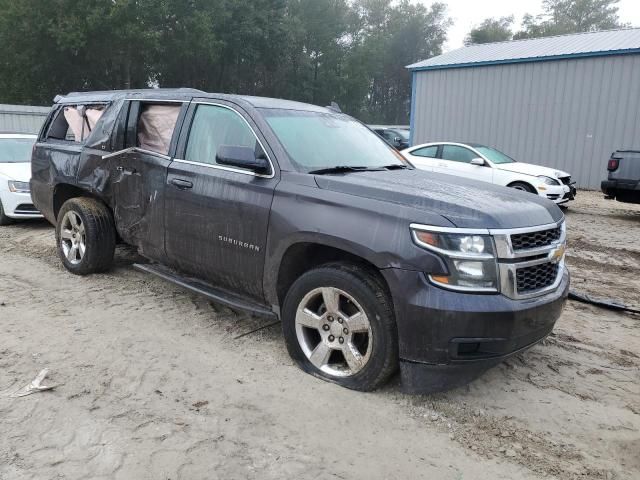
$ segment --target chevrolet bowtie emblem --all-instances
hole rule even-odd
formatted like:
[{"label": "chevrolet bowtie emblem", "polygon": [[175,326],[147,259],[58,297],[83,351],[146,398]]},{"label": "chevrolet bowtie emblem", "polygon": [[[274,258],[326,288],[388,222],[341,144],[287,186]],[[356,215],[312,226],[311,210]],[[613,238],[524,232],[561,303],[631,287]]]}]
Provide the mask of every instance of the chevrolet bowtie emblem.
[{"label": "chevrolet bowtie emblem", "polygon": [[563,258],[565,254],[566,248],[564,244],[560,246],[553,252],[551,259],[551,261],[555,263],[559,263]]}]

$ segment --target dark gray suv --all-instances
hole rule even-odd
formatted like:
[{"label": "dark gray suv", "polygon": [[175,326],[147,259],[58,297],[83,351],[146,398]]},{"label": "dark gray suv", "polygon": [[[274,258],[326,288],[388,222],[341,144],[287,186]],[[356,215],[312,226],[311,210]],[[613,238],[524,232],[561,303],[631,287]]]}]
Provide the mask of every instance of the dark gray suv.
[{"label": "dark gray suv", "polygon": [[382,385],[400,367],[404,387],[411,392],[437,391],[464,383],[507,356],[531,346],[550,333],[568,295],[569,275],[564,263],[565,229],[563,213],[550,201],[521,192],[461,178],[415,170],[364,124],[333,110],[284,100],[206,93],[191,89],[74,93],[58,98],[40,133],[33,155],[32,192],[35,205],[56,228],[58,252],[66,269],[79,276],[110,268],[117,241],[135,246],[148,261],[136,267],[226,304],[259,315],[281,318],[287,350],[304,371],[349,388],[368,391]]}]

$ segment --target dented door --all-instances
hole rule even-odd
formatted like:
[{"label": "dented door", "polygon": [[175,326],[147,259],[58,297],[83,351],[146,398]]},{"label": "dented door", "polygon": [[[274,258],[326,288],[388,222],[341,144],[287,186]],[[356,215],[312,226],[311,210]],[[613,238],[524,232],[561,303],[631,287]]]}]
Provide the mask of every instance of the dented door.
[{"label": "dented door", "polygon": [[125,242],[138,247],[141,253],[149,258],[156,260],[164,260],[164,205],[165,183],[170,160],[169,156],[133,148],[110,158],[110,166],[114,197],[114,215],[118,233]]}]

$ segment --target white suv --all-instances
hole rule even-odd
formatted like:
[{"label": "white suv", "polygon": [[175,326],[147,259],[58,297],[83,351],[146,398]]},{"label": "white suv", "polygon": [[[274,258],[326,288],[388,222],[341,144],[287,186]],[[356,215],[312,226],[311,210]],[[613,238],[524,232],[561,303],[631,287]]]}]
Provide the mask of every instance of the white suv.
[{"label": "white suv", "polygon": [[558,204],[565,204],[576,197],[576,189],[569,173],[546,167],[525,163],[517,162],[505,154],[493,148],[478,144],[471,143],[435,142],[411,147],[402,151],[403,156],[420,169],[469,178],[514,188],[536,194],[549,199]]},{"label": "white suv", "polygon": [[40,218],[42,217],[32,202],[29,183],[31,176],[31,159],[32,149],[36,139],[36,135],[18,134],[11,133],[9,134],[0,134],[0,225],[5,225],[16,219]]}]

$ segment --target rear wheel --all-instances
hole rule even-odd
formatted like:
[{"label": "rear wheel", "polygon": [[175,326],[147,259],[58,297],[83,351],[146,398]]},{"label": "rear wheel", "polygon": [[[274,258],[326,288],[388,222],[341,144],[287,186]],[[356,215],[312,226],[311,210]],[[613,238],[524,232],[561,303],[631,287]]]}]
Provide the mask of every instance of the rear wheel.
[{"label": "rear wheel", "polygon": [[12,223],[12,219],[5,215],[5,214],[2,203],[0,200],[0,226],[4,226],[8,225]]},{"label": "rear wheel", "polygon": [[283,330],[289,353],[303,370],[314,375],[352,389],[364,391],[372,390],[384,384],[397,368],[398,360],[398,346],[396,325],[389,296],[376,277],[356,265],[330,264],[307,272],[294,283],[286,297],[283,310]]},{"label": "rear wheel", "polygon": [[517,190],[524,191],[530,193],[537,194],[537,193],[534,187],[524,182],[515,182],[509,185],[509,187]]},{"label": "rear wheel", "polygon": [[56,230],[56,237],[59,256],[67,270],[77,275],[85,275],[106,270],[112,265],[115,248],[115,229],[112,215],[106,205],[94,199],[88,198],[75,198],[65,202],[58,215]]}]

